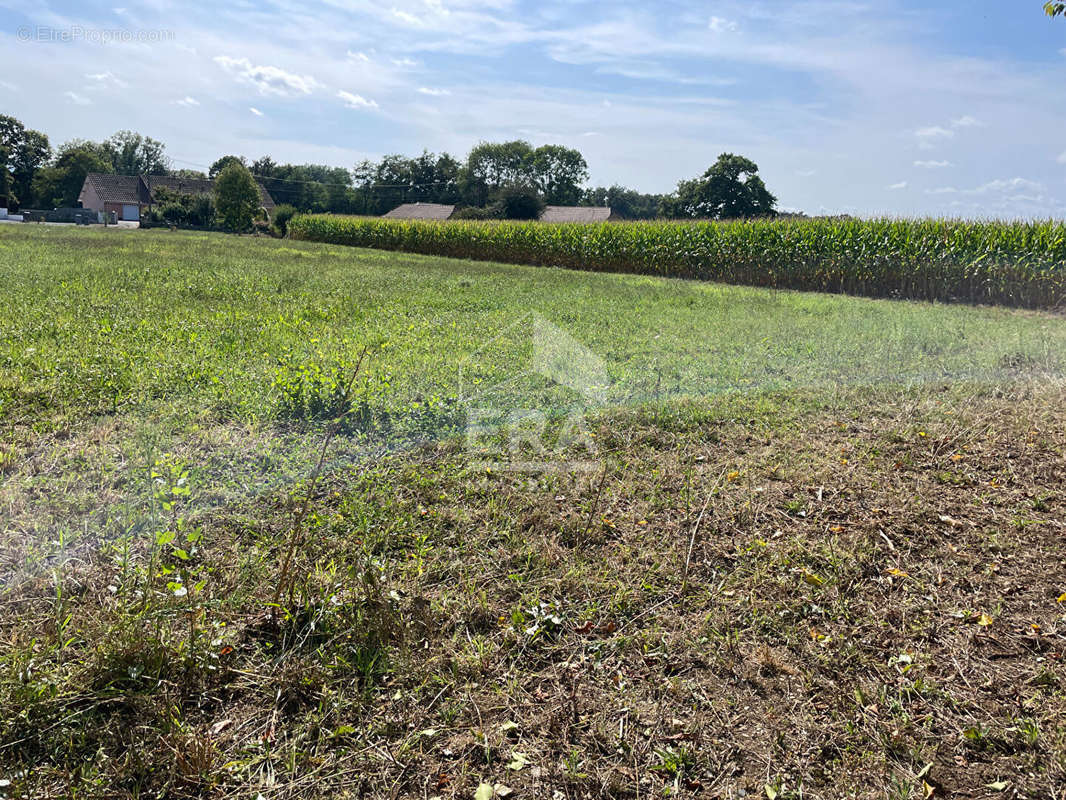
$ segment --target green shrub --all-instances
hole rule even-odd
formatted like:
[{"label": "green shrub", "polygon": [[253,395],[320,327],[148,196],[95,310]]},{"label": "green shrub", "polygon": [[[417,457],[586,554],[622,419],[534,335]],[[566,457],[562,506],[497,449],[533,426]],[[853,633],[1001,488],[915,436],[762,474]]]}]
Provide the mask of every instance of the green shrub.
[{"label": "green shrub", "polygon": [[297,214],[297,210],[294,206],[287,204],[283,204],[276,207],[273,216],[273,223],[276,233],[283,238],[286,234],[289,221]]},{"label": "green shrub", "polygon": [[716,281],[755,286],[925,300],[978,302],[1027,307],[1054,307],[1066,300],[1066,224],[1059,222],[1000,222],[948,220],[839,219],[759,220],[732,222],[650,222],[546,225],[539,223],[458,221],[430,222],[317,215],[296,217],[288,226],[292,238],[348,245],[483,260]]},{"label": "green shrub", "polygon": [[538,220],[545,207],[544,201],[536,191],[522,186],[508,186],[501,190],[497,196],[496,203],[500,210],[500,217],[509,220]]},{"label": "green shrub", "polygon": [[500,219],[500,209],[495,206],[482,207],[474,206],[466,206],[455,211],[452,217],[453,220],[481,220]]}]

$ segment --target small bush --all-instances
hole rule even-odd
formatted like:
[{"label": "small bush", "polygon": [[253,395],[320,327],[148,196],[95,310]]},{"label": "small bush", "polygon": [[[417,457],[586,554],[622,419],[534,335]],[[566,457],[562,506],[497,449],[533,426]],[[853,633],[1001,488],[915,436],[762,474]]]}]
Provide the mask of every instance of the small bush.
[{"label": "small bush", "polygon": [[284,237],[287,233],[288,223],[297,213],[297,209],[293,206],[289,204],[283,204],[276,207],[274,212],[273,223],[275,231],[279,236]]},{"label": "small bush", "polygon": [[498,206],[481,207],[473,206],[468,206],[457,210],[451,219],[460,220],[481,220],[500,219],[500,210]]},{"label": "small bush", "polygon": [[500,218],[514,220],[538,220],[546,205],[540,195],[535,191],[529,188],[521,186],[512,186],[502,189],[496,198],[496,204],[500,210]]}]

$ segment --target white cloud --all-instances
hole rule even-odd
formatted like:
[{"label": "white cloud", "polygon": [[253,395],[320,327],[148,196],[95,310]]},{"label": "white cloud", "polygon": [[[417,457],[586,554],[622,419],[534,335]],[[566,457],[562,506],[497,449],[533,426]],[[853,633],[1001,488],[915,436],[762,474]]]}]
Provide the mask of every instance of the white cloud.
[{"label": "white cloud", "polygon": [[715,33],[734,32],[738,30],[738,24],[734,21],[718,16],[712,16],[709,21],[708,26],[709,30]]},{"label": "white cloud", "polygon": [[929,169],[945,168],[953,166],[952,163],[946,160],[916,160],[912,163],[915,167]]},{"label": "white cloud", "polygon": [[1038,192],[1043,192],[1045,188],[1043,185],[1037,182],[1019,177],[1009,179],[1003,179],[991,181],[975,188],[971,190],[967,190],[967,193],[974,194],[980,194],[1025,191]]},{"label": "white cloud", "polygon": [[227,56],[217,56],[213,60],[240,82],[255,86],[262,95],[273,95],[287,97],[309,94],[322,85],[311,75],[301,75],[286,71],[276,66],[264,65],[253,65],[248,58],[234,58]]},{"label": "white cloud", "polygon": [[1066,150],[1057,157],[1057,163],[1066,165]]},{"label": "white cloud", "polygon": [[129,84],[125,81],[119,78],[110,71],[104,71],[99,73],[87,73],[85,77],[100,87],[128,88]]},{"label": "white cloud", "polygon": [[2,88],[13,92],[18,91],[18,87],[6,81],[0,80],[0,88]]},{"label": "white cloud", "polygon": [[446,96],[451,94],[450,90],[446,89],[432,88],[422,87],[417,90],[420,94],[437,97],[440,96]]},{"label": "white cloud", "polygon": [[419,62],[405,57],[398,59],[391,59],[393,64],[398,67],[408,69],[418,66]]},{"label": "white cloud", "polygon": [[369,56],[363,52],[354,52],[350,50],[346,52],[349,59],[365,62],[369,62],[370,60]]},{"label": "white cloud", "polygon": [[907,188],[908,184],[907,181],[903,181],[896,183],[892,184],[887,187],[890,190],[901,190]]},{"label": "white cloud", "polygon": [[373,100],[368,99],[356,94],[342,90],[337,92],[337,97],[344,101],[345,106],[352,109],[374,109],[378,108],[378,104]]},{"label": "white cloud", "polygon": [[968,189],[958,189],[954,187],[944,187],[926,190],[927,194],[936,195],[941,194],[986,195],[1015,195],[1019,192],[1027,192],[1041,194],[1045,191],[1044,185],[1031,180],[1019,177],[1009,179],[999,179],[987,182],[976,187]]},{"label": "white cloud", "polygon": [[201,104],[194,98],[190,96],[187,96],[180,100],[175,101],[177,105],[185,107],[195,107]]},{"label": "white cloud", "polygon": [[956,128],[983,127],[983,123],[973,117],[968,115],[965,115],[952,121],[951,125]]},{"label": "white cloud", "polygon": [[72,91],[66,91],[63,95],[76,105],[89,105],[93,102],[89,99]]},{"label": "white cloud", "polygon": [[260,117],[264,116],[263,112],[258,109],[254,107],[249,107],[249,111],[254,115]]},{"label": "white cloud", "polygon": [[408,12],[393,7],[391,10],[392,15],[397,19],[409,25],[420,27],[424,25],[422,19]]},{"label": "white cloud", "polygon": [[930,140],[946,138],[951,138],[955,135],[954,131],[938,126],[929,126],[915,130],[915,134],[919,139]]},{"label": "white cloud", "polygon": [[806,169],[802,170],[797,170],[796,173],[797,176],[806,178],[807,177],[812,177],[816,175],[816,171],[812,169]]}]

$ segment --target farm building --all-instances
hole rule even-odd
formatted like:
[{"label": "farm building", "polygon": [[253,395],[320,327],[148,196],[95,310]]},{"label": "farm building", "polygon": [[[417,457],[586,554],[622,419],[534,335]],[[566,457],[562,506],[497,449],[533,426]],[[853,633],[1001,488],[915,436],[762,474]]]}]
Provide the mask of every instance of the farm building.
[{"label": "farm building", "polygon": [[415,220],[447,220],[454,214],[455,206],[451,205],[418,202],[403,204],[385,214],[384,218]]},{"label": "farm building", "polygon": [[[195,195],[212,194],[214,181],[206,179],[193,179],[154,175],[134,176],[88,173],[78,198],[82,208],[115,213],[120,220],[139,220],[143,212],[153,204],[153,197],[156,189],[165,188],[180,194]],[[259,184],[262,207],[272,216],[275,206],[272,198],[265,188]]]},{"label": "farm building", "polygon": [[589,206],[559,206],[547,205],[540,217],[540,221],[552,223],[595,223],[620,220],[622,218],[609,207]]}]

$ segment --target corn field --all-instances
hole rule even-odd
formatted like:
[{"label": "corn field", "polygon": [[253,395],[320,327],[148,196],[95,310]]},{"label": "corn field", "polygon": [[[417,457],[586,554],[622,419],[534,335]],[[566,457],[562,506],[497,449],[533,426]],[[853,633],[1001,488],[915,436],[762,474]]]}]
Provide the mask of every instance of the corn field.
[{"label": "corn field", "polygon": [[923,300],[986,303],[1033,308],[1055,308],[1066,299],[1066,224],[1059,222],[993,222],[989,221],[860,219],[761,220],[725,223],[703,222],[650,222],[552,225],[537,222],[407,221],[325,215],[302,215],[289,222],[290,236],[302,240],[470,259],[714,281],[753,286]]}]

